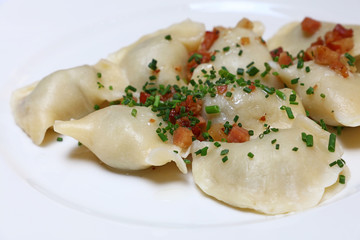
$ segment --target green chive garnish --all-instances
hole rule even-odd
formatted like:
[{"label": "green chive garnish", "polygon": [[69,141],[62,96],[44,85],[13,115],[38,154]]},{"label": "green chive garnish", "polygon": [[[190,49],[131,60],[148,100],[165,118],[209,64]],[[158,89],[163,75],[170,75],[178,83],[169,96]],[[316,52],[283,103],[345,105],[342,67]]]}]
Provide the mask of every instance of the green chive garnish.
[{"label": "green chive garnish", "polygon": [[217,105],[213,105],[211,106],[207,106],[206,105],[205,110],[207,114],[213,114],[220,113],[220,107]]},{"label": "green chive garnish", "polygon": [[135,109],[132,109],[131,114],[133,117],[136,117],[137,113],[137,109],[133,108]]},{"label": "green chive garnish", "polygon": [[339,175],[339,183],[341,184],[345,184],[345,176],[343,175]]},{"label": "green chive garnish", "polygon": [[254,156],[255,155],[251,152],[250,151],[247,155],[249,158],[253,158]]},{"label": "green chive garnish", "polygon": [[328,148],[329,151],[331,152],[335,152],[336,138],[336,134],[332,133],[331,133],[329,137]]}]

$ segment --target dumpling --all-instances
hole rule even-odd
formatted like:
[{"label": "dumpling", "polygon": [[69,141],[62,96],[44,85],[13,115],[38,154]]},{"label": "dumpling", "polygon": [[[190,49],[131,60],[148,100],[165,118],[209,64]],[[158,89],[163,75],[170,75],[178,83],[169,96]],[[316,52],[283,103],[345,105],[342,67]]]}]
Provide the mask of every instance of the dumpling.
[{"label": "dumpling", "polygon": [[[271,74],[270,69],[265,68],[265,63],[272,60],[266,44],[261,37],[250,28],[246,28],[239,24],[236,28],[219,28],[220,33],[218,38],[210,48],[210,52],[215,52],[215,59],[210,63],[214,70],[218,71],[224,67],[231,73],[245,78],[246,80],[251,79],[251,80],[258,79],[264,84],[271,87],[279,88],[283,87],[282,82],[275,76]],[[194,72],[193,77],[196,79],[200,72],[204,68],[209,69],[208,63],[204,66],[200,65]],[[268,73],[263,76],[259,76],[267,70]],[[239,72],[243,70],[243,74]]]},{"label": "dumpling", "polygon": [[[203,114],[214,123],[223,123],[227,121],[232,122],[236,115],[238,116],[238,121],[245,129],[254,131],[254,137],[256,137],[263,133],[268,127],[275,128],[290,128],[295,118],[299,115],[305,115],[305,111],[299,98],[294,91],[288,88],[275,90],[279,94],[274,93],[270,95],[260,88],[256,88],[251,92],[244,91],[245,87],[230,88],[232,93],[231,97],[228,97],[224,94],[218,94],[214,97],[207,95],[204,99]],[[205,107],[215,105],[220,106],[221,112],[217,114],[206,114]]]},{"label": "dumpling", "polygon": [[[171,140],[164,142],[160,139],[156,131],[161,120],[150,108],[144,107],[130,107],[122,105],[114,105],[94,112],[83,118],[78,120],[64,121],[56,121],[54,125],[54,130],[59,133],[73,137],[87,147],[104,163],[114,168],[125,170],[138,170],[147,168],[151,166],[160,166],[172,161],[174,161],[178,167],[184,174],[188,171],[182,157],[186,157],[188,152],[170,143]],[[137,111],[135,115],[133,111]]]},{"label": "dumpling", "polygon": [[[277,214],[303,210],[317,205],[323,198],[328,188],[332,191],[335,189],[339,190],[344,186],[343,181],[348,178],[346,164],[341,160],[342,148],[337,144],[334,152],[328,151],[329,133],[323,130],[315,123],[304,116],[298,116],[295,120],[292,128],[281,130],[265,135],[262,139],[258,138],[244,143],[221,143],[221,147],[216,147],[213,142],[194,142],[192,149],[193,162],[192,171],[195,183],[207,194],[232,206],[253,209],[268,214]],[[302,141],[303,133],[313,137],[313,146],[307,146],[310,141]]]},{"label": "dumpling", "polygon": [[[295,56],[302,50],[306,49],[313,43],[317,41],[318,37],[324,36],[326,32],[331,31],[335,27],[336,23],[325,22],[321,22],[321,28],[312,35],[306,35],[303,31],[300,22],[292,22],[285,25],[272,36],[267,42],[268,47],[271,50],[281,47],[288,52],[294,56]],[[344,27],[353,29],[355,33],[354,36],[354,47],[349,53],[354,56],[360,55],[360,34],[357,33],[360,32],[360,25],[344,25]]]},{"label": "dumpling", "polygon": [[[130,84],[137,88],[141,88],[149,78],[153,74],[157,78],[155,82],[165,85],[170,84],[184,85],[184,80],[179,81],[176,79],[186,79],[186,69],[190,51],[192,51],[198,47],[205,31],[205,25],[187,20],[177,24],[175,24],[167,28],[145,36],[133,44],[114,53],[109,56],[109,60],[117,64],[121,69],[122,74],[121,79],[127,79]],[[156,72],[147,66],[154,60],[156,60]],[[166,36],[170,36],[172,39],[166,39]]]},{"label": "dumpling", "polygon": [[[136,88],[141,88],[149,79],[151,75],[157,76],[153,83],[162,84],[183,84],[178,79],[185,78],[185,69],[188,58],[188,51],[198,47],[204,32],[204,25],[188,20],[144,37],[132,45],[121,50],[92,66],[87,65],[59,71],[49,75],[39,82],[15,91],[12,96],[11,104],[16,123],[30,136],[34,143],[41,144],[48,128],[52,126],[55,120],[65,120],[82,117],[93,111],[95,105],[99,105],[106,101],[112,101],[120,99],[124,93],[126,86],[131,85]],[[171,37],[166,39],[167,34]]]},{"label": "dumpling", "polygon": [[[286,85],[294,89],[301,98],[305,108],[309,113],[311,117],[317,121],[323,120],[326,124],[336,126],[341,125],[354,127],[356,126],[360,126],[360,73],[350,73],[349,77],[345,78],[328,67],[319,65],[311,61],[304,63],[304,68],[300,69],[297,68],[296,64],[288,67],[289,68],[280,68],[275,63],[274,68],[278,67],[278,71],[279,75]],[[310,67],[310,72],[306,72],[305,67]],[[294,79],[297,81],[292,81]]]},{"label": "dumpling", "polygon": [[[99,62],[94,68],[88,65],[77,67],[70,69],[57,71],[38,82],[20,89],[14,92],[11,99],[11,105],[16,123],[29,135],[35,144],[41,144],[48,128],[52,126],[55,120],[66,120],[72,118],[79,118],[84,116],[93,111],[96,104],[99,104],[106,100],[111,101],[121,98],[122,93],[118,90],[123,88],[121,82],[117,81],[116,75],[117,69],[112,63],[104,60]],[[102,70],[103,77],[99,78],[97,70]],[[114,90],[108,89],[111,85]]]}]

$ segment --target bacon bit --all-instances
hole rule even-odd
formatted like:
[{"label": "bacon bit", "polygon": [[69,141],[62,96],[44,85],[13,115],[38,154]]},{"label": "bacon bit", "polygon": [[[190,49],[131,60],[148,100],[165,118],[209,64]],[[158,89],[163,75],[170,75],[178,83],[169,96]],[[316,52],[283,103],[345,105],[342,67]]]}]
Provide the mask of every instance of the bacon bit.
[{"label": "bacon bit", "polygon": [[227,85],[218,85],[220,86],[216,86],[218,94],[222,95],[223,94],[227,91]]},{"label": "bacon bit", "polygon": [[316,83],[313,87],[314,91],[315,90],[319,87],[318,86]]},{"label": "bacon bit", "polygon": [[140,100],[139,98],[140,102],[140,103],[144,104],[146,102],[147,98],[151,96],[151,94],[144,92],[140,92]]},{"label": "bacon bit", "polygon": [[253,22],[246,18],[242,18],[237,24],[236,27],[239,28],[243,28],[247,29],[252,30],[254,26]]},{"label": "bacon bit", "polygon": [[193,134],[191,130],[185,127],[179,127],[174,131],[173,138],[173,143],[178,146],[184,149],[188,148],[192,143],[192,138]]},{"label": "bacon bit", "polygon": [[227,137],[227,141],[230,143],[242,143],[250,140],[250,136],[248,132],[248,131],[243,128],[238,126],[239,125],[233,124],[233,126],[230,131]]},{"label": "bacon bit", "polygon": [[253,92],[256,90],[256,85],[255,87],[254,83],[250,83],[252,84],[247,87],[252,90],[250,91]]},{"label": "bacon bit", "polygon": [[311,44],[311,46],[324,45],[324,42],[321,37],[318,37],[317,41],[315,41],[315,42]]},{"label": "bacon bit", "polygon": [[292,58],[290,57],[288,52],[284,52],[280,53],[279,57],[278,62],[280,66],[288,66],[292,64]]},{"label": "bacon bit", "polygon": [[227,139],[227,135],[224,132],[224,125],[220,123],[215,123],[214,125],[213,123],[208,131],[209,135],[213,138],[214,141],[220,141],[224,139]]},{"label": "bacon bit", "polygon": [[151,123],[154,123],[156,120],[152,118],[148,121]]},{"label": "bacon bit", "polygon": [[181,72],[182,68],[181,66],[175,66],[174,70],[175,68],[175,71],[180,72]]},{"label": "bacon bit", "polygon": [[324,37],[324,41],[321,37],[318,37],[317,41],[311,44],[311,45],[305,52],[304,61],[313,60],[317,64],[329,66],[331,69],[340,74],[345,78],[349,76],[349,71],[354,69],[348,68],[347,63],[342,61],[342,57],[341,55],[351,50],[354,46],[353,34],[353,30],[344,28],[341,24],[337,24],[332,31],[327,32]]},{"label": "bacon bit", "polygon": [[345,38],[332,42],[328,43],[327,45],[330,49],[335,51],[341,54],[349,51],[354,47],[354,43],[353,38]]},{"label": "bacon bit", "polygon": [[266,116],[264,114],[263,116],[259,118],[259,121],[265,122],[266,120]]},{"label": "bacon bit", "polygon": [[281,47],[279,47],[275,49],[271,51],[270,50],[270,54],[273,59],[276,57],[279,57],[282,52],[283,52],[283,48]]},{"label": "bacon bit", "polygon": [[345,78],[347,78],[349,75],[348,69],[344,64],[339,61],[337,62],[331,63],[329,67],[335,71],[336,72],[340,74]]},{"label": "bacon bit", "polygon": [[204,37],[204,39],[200,46],[200,49],[198,50],[203,50],[208,51],[216,40],[218,39],[220,33],[218,29],[214,28],[213,31],[206,31]]},{"label": "bacon bit", "polygon": [[312,35],[319,30],[321,26],[321,22],[318,21],[308,17],[305,17],[303,21],[301,23],[301,27],[304,32],[308,35],[310,36]]},{"label": "bacon bit", "polygon": [[250,38],[248,37],[242,37],[240,40],[241,45],[245,45],[243,46],[250,44]]}]

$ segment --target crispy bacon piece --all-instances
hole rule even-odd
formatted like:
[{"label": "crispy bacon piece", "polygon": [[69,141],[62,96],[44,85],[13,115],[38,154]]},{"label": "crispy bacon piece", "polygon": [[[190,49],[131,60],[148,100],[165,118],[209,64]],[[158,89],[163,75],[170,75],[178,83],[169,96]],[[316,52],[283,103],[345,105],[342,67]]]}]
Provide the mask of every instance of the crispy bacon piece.
[{"label": "crispy bacon piece", "polygon": [[220,33],[218,29],[214,28],[213,31],[206,31],[204,37],[204,38],[198,50],[194,52],[189,52],[189,57],[190,57],[195,54],[199,54],[201,57],[201,59],[192,59],[187,65],[187,78],[190,80],[192,76],[192,72],[196,67],[202,63],[206,63],[210,62],[212,55],[215,55],[215,51],[214,53],[209,52],[209,50],[213,44],[218,38]]},{"label": "crispy bacon piece", "polygon": [[173,143],[178,146],[184,149],[188,148],[192,143],[192,138],[193,134],[191,130],[185,127],[179,127],[174,131],[173,138]]},{"label": "crispy bacon piece", "polygon": [[227,139],[227,135],[224,132],[224,125],[220,123],[215,123],[214,125],[213,123],[208,131],[209,135],[215,140],[213,141],[222,141],[223,139]]},{"label": "crispy bacon piece", "polygon": [[227,137],[227,141],[231,143],[240,143],[244,142],[249,141],[250,137],[248,131],[243,128],[238,126],[239,125],[234,124],[229,133]]},{"label": "crispy bacon piece", "polygon": [[144,92],[140,92],[140,100],[139,98],[140,102],[140,103],[144,104],[149,96],[152,96],[148,93]]},{"label": "crispy bacon piece", "polygon": [[220,86],[216,86],[217,90],[217,93],[221,95],[222,94],[224,94],[227,90],[227,85],[218,85]]},{"label": "crispy bacon piece", "polygon": [[284,66],[288,66],[292,64],[292,59],[288,53],[289,52],[282,52],[279,56],[278,62],[280,65],[281,66],[286,65]]},{"label": "crispy bacon piece", "polygon": [[306,34],[311,36],[312,35],[319,30],[321,26],[321,22],[318,21],[308,17],[305,17],[301,23],[301,27],[302,29]]},{"label": "crispy bacon piece", "polygon": [[328,31],[325,35],[323,40],[320,36],[305,52],[304,61],[313,60],[315,63],[328,66],[335,71],[340,74],[345,78],[349,76],[349,70],[345,62],[341,60],[341,55],[351,50],[354,46],[353,33],[353,29],[347,29],[341,25],[337,24],[332,31]]},{"label": "crispy bacon piece", "polygon": [[200,49],[198,50],[203,50],[208,51],[216,40],[218,39],[219,35],[219,29],[218,31],[215,27],[213,30],[214,31],[206,31],[205,34],[204,39],[200,46]]},{"label": "crispy bacon piece", "polygon": [[281,47],[275,49],[271,51],[270,50],[270,54],[273,59],[276,57],[279,57],[282,52],[283,52],[283,48]]}]

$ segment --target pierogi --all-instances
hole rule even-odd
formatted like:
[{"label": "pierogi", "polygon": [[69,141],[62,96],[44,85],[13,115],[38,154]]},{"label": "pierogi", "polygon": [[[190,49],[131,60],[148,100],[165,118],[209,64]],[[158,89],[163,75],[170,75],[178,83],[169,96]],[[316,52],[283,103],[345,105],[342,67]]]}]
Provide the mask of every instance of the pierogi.
[{"label": "pierogi", "polygon": [[[191,163],[194,181],[204,193],[235,207],[253,209],[264,214],[279,214],[303,210],[315,206],[344,188],[350,176],[345,161],[341,158],[343,151],[334,133],[330,133],[306,116],[305,108],[315,120],[322,120],[329,124],[355,126],[360,119],[356,117],[359,110],[351,101],[360,101],[359,97],[355,96],[357,75],[351,72],[346,87],[350,96],[339,104],[339,100],[346,92],[339,90],[341,82],[335,72],[323,66],[316,66],[310,61],[305,64],[313,69],[310,73],[292,66],[284,69],[274,62],[267,44],[262,38],[263,25],[243,19],[233,28],[216,27],[211,31],[205,31],[204,24],[188,20],[144,36],[134,43],[117,51],[93,65],[86,65],[58,71],[33,84],[16,91],[12,94],[11,104],[15,121],[30,137],[35,144],[41,144],[48,129],[52,127],[57,133],[69,136],[79,141],[108,166],[128,171],[138,170],[174,162],[182,173],[186,174]],[[279,37],[270,41],[270,45],[281,43]],[[312,95],[304,94],[309,87],[315,89]],[[292,78],[298,78],[298,85],[294,86]]]}]

